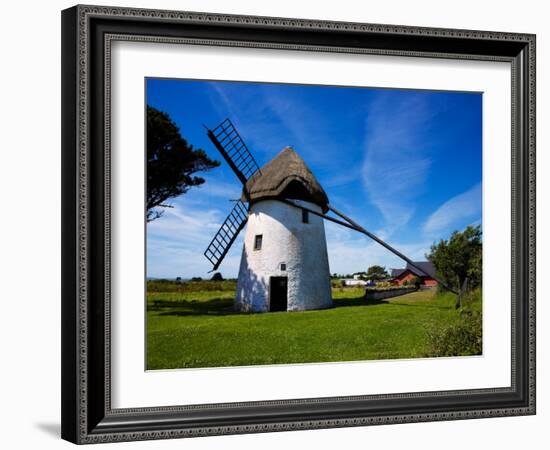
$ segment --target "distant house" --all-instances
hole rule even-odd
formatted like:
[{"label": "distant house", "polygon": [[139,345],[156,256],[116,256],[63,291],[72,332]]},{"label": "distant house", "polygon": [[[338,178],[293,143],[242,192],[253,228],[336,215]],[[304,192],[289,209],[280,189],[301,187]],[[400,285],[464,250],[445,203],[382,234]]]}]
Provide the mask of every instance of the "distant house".
[{"label": "distant house", "polygon": [[352,279],[343,279],[341,280],[344,286],[367,286],[371,287],[376,285],[376,282],[373,280],[367,280],[363,279],[358,276],[354,275]]},{"label": "distant house", "polygon": [[367,284],[367,280],[363,278],[366,276],[366,272],[357,272],[352,274],[352,278],[345,278],[341,280],[342,284],[345,286],[366,286]]},{"label": "distant house", "polygon": [[355,278],[355,275],[353,279],[343,279],[342,281],[345,286],[366,286],[368,283],[368,281],[360,279],[361,278]]},{"label": "distant house", "polygon": [[438,283],[434,278],[436,270],[432,263],[428,261],[415,262],[413,263],[418,266],[426,272],[428,276],[409,264],[403,269],[391,269],[391,282],[398,285],[402,285],[416,277],[420,279],[423,286],[430,287],[434,287],[438,285]]}]

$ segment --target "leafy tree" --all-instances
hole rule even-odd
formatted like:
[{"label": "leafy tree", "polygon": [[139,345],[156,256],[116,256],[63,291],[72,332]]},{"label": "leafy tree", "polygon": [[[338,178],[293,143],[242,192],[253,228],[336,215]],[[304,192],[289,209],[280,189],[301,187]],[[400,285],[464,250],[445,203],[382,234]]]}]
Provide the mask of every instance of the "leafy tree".
[{"label": "leafy tree", "polygon": [[[444,280],[449,285],[456,288],[461,294],[465,287],[474,288],[481,284],[482,264],[482,235],[481,228],[478,224],[477,226],[469,226],[462,232],[455,231],[448,240],[440,240],[440,242],[431,246],[430,253],[425,256],[434,264],[438,273]],[[458,309],[461,305],[461,295],[458,295],[456,306]]]},{"label": "leafy tree", "polygon": [[389,276],[385,268],[379,265],[373,265],[368,268],[366,275],[366,279],[376,281],[388,278]]},{"label": "leafy tree", "polygon": [[410,283],[408,284],[415,286],[416,289],[419,289],[422,283],[421,279],[417,276],[414,276],[410,281]]},{"label": "leafy tree", "polygon": [[215,272],[212,277],[211,280],[214,281],[223,281],[223,277],[221,273],[219,272]]},{"label": "leafy tree", "polygon": [[146,217],[148,222],[156,219],[163,214],[158,208],[172,207],[165,202],[185,193],[193,186],[197,186],[206,182],[203,178],[192,175],[196,172],[209,170],[221,164],[217,161],[210,159],[202,149],[194,149],[181,135],[179,129],[167,114],[147,105],[147,213]]}]

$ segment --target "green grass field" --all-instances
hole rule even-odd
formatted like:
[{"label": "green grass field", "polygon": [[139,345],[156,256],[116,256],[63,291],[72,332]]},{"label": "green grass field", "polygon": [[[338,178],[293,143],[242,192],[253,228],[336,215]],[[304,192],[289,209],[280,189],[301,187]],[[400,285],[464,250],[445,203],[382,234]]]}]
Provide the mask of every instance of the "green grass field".
[{"label": "green grass field", "polygon": [[[364,290],[355,288],[333,288],[334,308],[320,311],[284,312],[253,314],[239,314],[231,311],[235,288],[235,281],[178,283],[172,282],[150,281],[148,285],[147,304],[147,369],[158,369],[235,366],[386,359],[423,357],[429,354],[429,332],[451,326],[460,320],[460,312],[454,309],[454,296],[447,294],[437,296],[434,291],[420,291],[383,301],[367,302],[363,299]],[[481,312],[481,300],[477,299],[468,307]]]}]

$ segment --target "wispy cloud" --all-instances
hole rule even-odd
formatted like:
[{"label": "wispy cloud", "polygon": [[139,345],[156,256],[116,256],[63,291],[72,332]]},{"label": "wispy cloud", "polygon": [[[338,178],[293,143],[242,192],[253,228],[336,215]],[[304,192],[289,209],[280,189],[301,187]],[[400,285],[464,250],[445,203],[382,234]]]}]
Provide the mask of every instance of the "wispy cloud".
[{"label": "wispy cloud", "polygon": [[[404,267],[406,263],[387,249],[365,236],[350,230],[345,229],[338,225],[326,222],[327,242],[331,272],[344,273],[352,273],[361,270],[365,270],[370,266],[375,264],[385,266],[387,269]],[[412,259],[423,260],[432,242],[428,240],[422,240],[421,242],[409,243],[405,243],[397,241],[391,243],[394,247],[405,254]]]},{"label": "wispy cloud", "polygon": [[[259,84],[252,89],[247,86],[229,83],[222,85],[213,82],[210,96],[221,117],[230,117],[253,152],[262,155],[265,163],[286,146],[293,146],[308,163],[317,167],[316,175],[323,174],[324,169],[331,169],[328,173],[332,178],[335,161],[342,157],[343,146],[342,137],[335,128],[334,120],[312,107],[310,102],[303,98],[303,92],[285,85]],[[359,178],[359,171],[347,174],[346,180],[336,178],[336,183],[347,182]]]},{"label": "wispy cloud", "polygon": [[183,229],[187,237],[196,237],[201,235],[207,229],[217,229],[221,222],[222,217],[219,210],[184,207],[179,203],[175,203],[172,208],[165,209],[163,213],[162,220],[158,219],[148,224],[148,232],[152,235],[162,235],[164,236],[181,234]]},{"label": "wispy cloud", "polygon": [[220,116],[224,118],[229,115],[233,121],[240,122],[240,115],[238,111],[234,108],[234,102],[232,102],[228,92],[226,88],[224,88],[222,84],[216,83],[210,83],[209,85],[212,89],[212,95],[213,99],[212,103],[213,107],[217,110]]},{"label": "wispy cloud", "polygon": [[470,222],[473,220],[480,220],[476,217],[481,215],[482,207],[482,186],[480,182],[467,191],[460,194],[448,200],[429,216],[423,227],[423,231],[427,234],[432,235],[452,230],[450,228],[462,226],[466,222]]},{"label": "wispy cloud", "polygon": [[330,175],[325,175],[323,185],[326,188],[330,188],[348,186],[355,182],[361,178],[362,169],[360,165],[354,165],[344,172],[339,172],[335,174]]},{"label": "wispy cloud", "polygon": [[260,88],[252,89],[236,84],[229,83],[225,84],[211,83],[209,93],[211,104],[216,110],[219,116],[219,120],[229,117],[235,125],[255,156],[260,155],[265,156],[259,162],[263,159],[267,161],[286,145],[291,143],[281,141],[281,128],[279,123],[273,120],[273,113],[262,98],[263,92]]},{"label": "wispy cloud", "polygon": [[[184,202],[180,200],[174,203],[174,207],[165,210],[163,216],[147,225],[147,275],[154,277],[201,276],[206,277],[212,266],[202,254],[219,228],[230,208],[229,203],[227,212],[216,209],[205,209],[203,205]],[[225,276],[235,277],[237,275],[242,247],[242,235],[235,242],[221,265]]]},{"label": "wispy cloud", "polygon": [[239,198],[242,190],[242,186],[236,177],[233,182],[228,182],[217,180],[215,174],[204,175],[202,176],[206,179],[205,183],[194,188],[193,193],[197,198],[199,195],[222,198],[225,199],[234,199]]},{"label": "wispy cloud", "polygon": [[366,157],[363,164],[363,184],[372,202],[382,214],[385,221],[384,234],[388,237],[395,231],[409,222],[415,212],[414,199],[423,193],[431,165],[430,150],[426,141],[430,120],[434,113],[426,104],[422,96],[413,96],[392,98],[393,92],[381,94],[369,111],[367,119],[365,142]]}]

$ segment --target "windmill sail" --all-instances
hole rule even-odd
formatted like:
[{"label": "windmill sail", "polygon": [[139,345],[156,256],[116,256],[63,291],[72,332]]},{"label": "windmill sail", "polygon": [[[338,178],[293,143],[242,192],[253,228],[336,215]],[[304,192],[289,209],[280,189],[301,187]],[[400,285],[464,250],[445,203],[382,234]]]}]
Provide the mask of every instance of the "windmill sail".
[{"label": "windmill sail", "polygon": [[[240,180],[244,187],[251,176],[260,170],[256,161],[231,121],[227,118],[213,129],[207,128],[207,135]],[[248,217],[247,206],[239,199],[208,246],[204,254],[213,265],[213,270],[217,269],[241,230],[245,227]],[[243,189],[246,198],[248,199],[247,189]]]},{"label": "windmill sail", "polygon": [[447,284],[440,278],[432,274],[427,273],[425,269],[417,264],[398,250],[388,244],[377,236],[370,232],[342,213],[330,205],[328,205],[328,209],[341,218],[345,220],[343,221],[295,203],[294,201],[287,199],[278,199],[282,202],[301,210],[305,210],[324,219],[329,221],[357,231],[367,236],[377,242],[416,269],[421,273],[434,279],[444,287],[451,292],[458,294],[458,292]]},{"label": "windmill sail", "polygon": [[204,254],[209,261],[214,265],[212,271],[217,269],[241,230],[246,224],[248,217],[248,213],[246,205],[242,201],[238,200],[232,210],[226,218],[221,226],[208,246]]},{"label": "windmill sail", "polygon": [[214,145],[218,150],[235,173],[244,186],[247,181],[255,172],[259,171],[259,166],[238,132],[232,122],[227,118],[213,129],[207,129],[208,136]]}]

